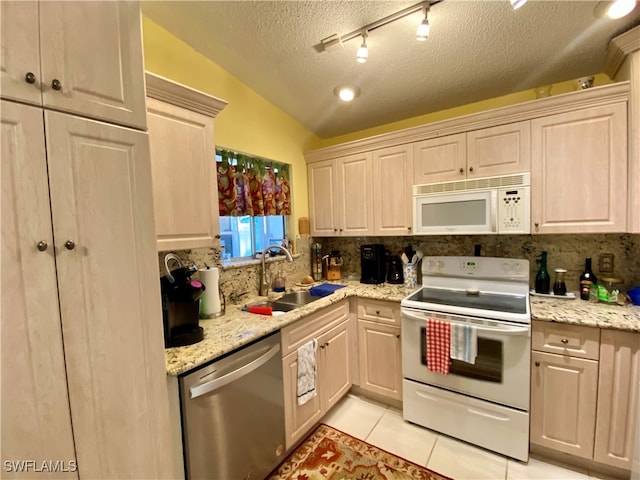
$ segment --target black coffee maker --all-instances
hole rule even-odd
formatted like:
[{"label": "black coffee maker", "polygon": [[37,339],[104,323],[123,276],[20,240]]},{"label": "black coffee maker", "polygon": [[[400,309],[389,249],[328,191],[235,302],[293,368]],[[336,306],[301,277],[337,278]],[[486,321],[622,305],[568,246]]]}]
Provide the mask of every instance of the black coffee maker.
[{"label": "black coffee maker", "polygon": [[385,247],[381,244],[369,244],[367,245],[361,245],[360,249],[361,253],[361,278],[360,283],[369,284],[381,284],[385,282],[386,261],[385,254]]},{"label": "black coffee maker", "polygon": [[165,259],[165,268],[169,259],[173,258],[178,261],[179,267],[166,273],[160,280],[161,284],[162,306],[164,330],[165,347],[175,347],[193,344],[204,339],[203,330],[199,325],[199,300],[206,287],[197,280],[191,280],[191,275],[197,271],[196,265],[183,266],[178,257],[170,253]]}]

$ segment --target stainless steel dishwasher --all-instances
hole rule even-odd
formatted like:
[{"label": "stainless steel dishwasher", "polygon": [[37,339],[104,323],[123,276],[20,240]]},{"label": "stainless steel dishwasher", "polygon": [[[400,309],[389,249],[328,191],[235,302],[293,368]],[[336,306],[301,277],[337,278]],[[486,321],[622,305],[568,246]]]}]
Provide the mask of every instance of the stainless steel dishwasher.
[{"label": "stainless steel dishwasher", "polygon": [[262,480],[282,461],[285,442],[283,377],[280,350],[280,333],[278,332],[257,342],[244,347],[213,363],[180,378],[180,389],[186,472],[189,479],[226,480]]}]

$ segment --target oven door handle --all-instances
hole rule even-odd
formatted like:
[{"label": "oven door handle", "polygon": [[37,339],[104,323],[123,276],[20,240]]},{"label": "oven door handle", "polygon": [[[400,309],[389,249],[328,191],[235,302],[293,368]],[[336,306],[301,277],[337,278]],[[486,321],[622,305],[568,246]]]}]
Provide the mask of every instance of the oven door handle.
[{"label": "oven door handle", "polygon": [[[496,333],[503,335],[514,336],[528,334],[530,333],[530,326],[522,327],[516,327],[506,326],[495,328],[478,325],[471,322],[469,324],[475,327],[478,332],[483,332]],[[427,317],[404,311],[401,314],[413,320],[422,321],[426,323]],[[446,320],[442,320],[449,323],[462,324],[466,324],[465,322]]]}]

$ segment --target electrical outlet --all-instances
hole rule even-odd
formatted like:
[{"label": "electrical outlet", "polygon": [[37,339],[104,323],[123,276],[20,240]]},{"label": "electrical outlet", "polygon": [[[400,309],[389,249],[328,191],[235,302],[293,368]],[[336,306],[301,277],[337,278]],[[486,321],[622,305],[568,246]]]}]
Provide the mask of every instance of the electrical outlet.
[{"label": "electrical outlet", "polygon": [[599,261],[598,263],[599,267],[599,271],[602,273],[613,273],[614,267],[613,269],[614,261],[614,255],[610,253],[599,254]]}]

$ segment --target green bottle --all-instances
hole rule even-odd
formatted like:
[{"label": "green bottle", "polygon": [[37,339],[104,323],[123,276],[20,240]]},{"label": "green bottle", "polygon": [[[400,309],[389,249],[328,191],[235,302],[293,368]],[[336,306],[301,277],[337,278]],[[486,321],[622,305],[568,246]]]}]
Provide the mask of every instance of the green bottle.
[{"label": "green bottle", "polygon": [[543,251],[539,260],[540,264],[540,268],[536,275],[535,282],[535,292],[537,293],[548,294],[550,290],[550,276],[547,270],[547,252]]}]

